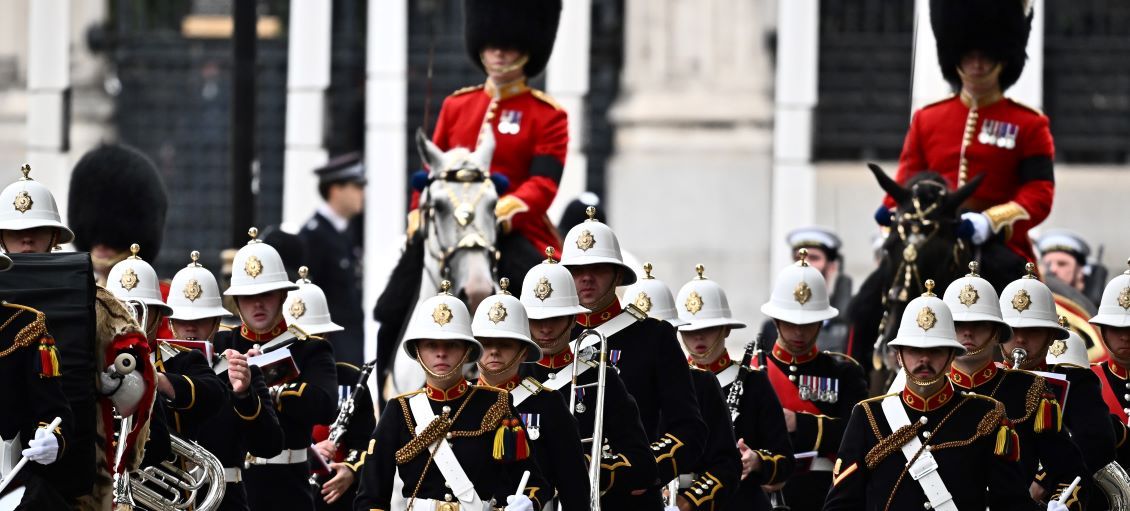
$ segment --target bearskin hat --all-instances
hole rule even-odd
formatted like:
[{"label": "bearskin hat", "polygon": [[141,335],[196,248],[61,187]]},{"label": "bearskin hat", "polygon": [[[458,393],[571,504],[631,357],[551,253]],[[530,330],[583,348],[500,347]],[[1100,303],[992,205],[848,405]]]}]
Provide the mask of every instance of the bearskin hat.
[{"label": "bearskin hat", "polygon": [[88,251],[95,245],[102,244],[124,251],[133,243],[138,243],[141,249],[140,256],[146,261],[155,261],[160,250],[168,206],[168,199],[165,184],[152,160],[136,149],[123,145],[101,145],[85,154],[77,163],[72,172],[68,202],[68,223],[75,234],[74,244],[79,250]]},{"label": "bearskin hat", "polygon": [[1029,0],[930,0],[931,23],[936,40],[939,63],[944,78],[955,87],[960,87],[961,81],[957,71],[962,56],[974,50],[980,50],[1000,62],[1003,67],[999,78],[1002,91],[1014,84],[1021,74],[1027,57],[1026,50],[1032,18]]},{"label": "bearskin hat", "polygon": [[464,0],[465,40],[469,57],[474,65],[485,72],[480,56],[483,49],[489,46],[518,49],[527,53],[528,61],[524,67],[525,76],[532,79],[543,72],[552,52],[562,7],[562,0]]}]

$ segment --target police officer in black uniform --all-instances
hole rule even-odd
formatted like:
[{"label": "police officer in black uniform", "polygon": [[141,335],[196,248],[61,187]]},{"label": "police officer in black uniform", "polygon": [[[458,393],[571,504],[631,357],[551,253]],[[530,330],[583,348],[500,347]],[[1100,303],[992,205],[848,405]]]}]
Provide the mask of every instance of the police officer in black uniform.
[{"label": "police officer in black uniform", "polygon": [[[633,307],[622,309],[615,293],[616,286],[635,283],[635,273],[623,263],[616,234],[605,224],[595,220],[595,206],[586,210],[590,219],[574,227],[565,238],[561,263],[573,275],[581,305],[593,312],[578,314],[574,334],[593,328],[615,330],[608,337],[610,360],[616,365],[627,388],[639,406],[641,420],[652,444],[652,451],[656,460],[661,485],[678,477],[681,467],[691,466],[702,454],[709,434],[699,409],[688,367],[677,340],[674,328],[669,324],[646,316]],[[650,498],[659,499],[659,487],[654,487],[646,493]]]},{"label": "police officer in black uniform", "polygon": [[[220,332],[217,336],[217,345],[243,352],[253,349],[268,353],[284,345],[299,370],[297,377],[282,382],[265,375],[284,436],[284,446],[281,453],[271,458],[255,458],[243,475],[251,509],[314,509],[314,494],[308,482],[308,451],[313,425],[332,421],[335,413],[337,380],[332,348],[329,343],[314,337],[307,337],[300,329],[288,327],[283,318],[282,305],[288,291],[299,287],[288,280],[281,258],[273,248],[257,239],[257,228],[249,230],[252,240],[239,250],[234,259],[232,284],[223,294],[235,297],[242,321],[239,331]],[[285,367],[285,363],[274,367]]]},{"label": "police officer in black uniform", "polygon": [[360,153],[350,153],[332,159],[324,166],[315,170],[319,180],[318,190],[323,200],[310,220],[303,226],[298,235],[305,242],[308,254],[305,263],[324,291],[335,321],[345,329],[329,336],[337,360],[361,366],[364,362],[362,295],[361,287],[363,272],[359,227],[355,219],[363,211],[366,180],[363,157]]},{"label": "police officer in black uniform", "polygon": [[[243,463],[248,454],[267,458],[277,455],[282,449],[282,431],[260,368],[247,365],[247,355],[223,346],[213,345],[213,353],[223,353],[208,361],[210,371],[215,373],[211,366],[223,358],[227,370],[217,374],[230,398],[230,403],[220,408],[217,413],[200,424],[194,436],[202,446],[216,457],[224,467],[225,489],[224,496],[218,509],[225,511],[248,511],[247,495],[242,480]],[[231,315],[223,306],[218,284],[213,274],[198,263],[199,253],[193,251],[191,263],[176,274],[171,282],[168,303],[173,311],[169,318],[170,327],[176,339],[189,342],[212,341],[220,326],[221,319]]]},{"label": "police officer in black uniform", "polygon": [[[732,328],[745,328],[745,323],[732,319],[725,292],[717,283],[704,277],[705,267],[697,265],[698,277],[688,282],[681,288],[672,308],[678,311],[678,317],[669,320],[677,324],[691,365],[701,371],[692,371],[692,375],[707,374],[717,392],[704,391],[709,386],[696,380],[701,408],[712,433],[708,453],[714,452],[712,471],[694,470],[700,475],[683,493],[684,499],[696,509],[748,509],[767,510],[772,507],[764,487],[779,487],[793,471],[793,453],[780,405],[764,372],[752,370],[751,363],[754,345],[747,346],[744,363],[733,362],[726,349],[726,340]],[[732,470],[731,454],[737,454],[737,465],[731,482],[724,479]],[[731,423],[729,436],[714,425]],[[648,295],[653,304],[661,297],[653,293]],[[728,436],[729,444],[714,439],[721,436]],[[718,485],[725,488],[711,501],[710,496],[719,492]]]},{"label": "police officer in black uniform", "polygon": [[[1077,476],[1090,479],[1080,451],[1061,424],[1060,408],[1054,395],[1043,377],[1021,370],[1009,370],[998,366],[993,360],[998,342],[1009,340],[1012,329],[1003,321],[998,297],[991,284],[977,275],[978,263],[972,261],[970,274],[953,282],[945,291],[943,299],[953,314],[957,339],[967,350],[966,354],[955,358],[949,373],[950,380],[961,391],[970,391],[996,399],[1005,405],[1006,415],[1017,434],[1021,448],[1017,454],[1024,479],[1033,483],[1032,494],[1038,500],[1056,500]],[[1076,487],[1066,503],[1069,509],[1084,509],[1084,490],[1090,485],[1084,484]]]},{"label": "police officer in black uniform", "polygon": [[[0,376],[5,391],[0,394],[0,408],[6,411],[0,415],[0,435],[4,449],[9,449],[9,442],[19,441],[20,445],[10,446],[17,459],[21,454],[31,461],[20,472],[8,490],[22,485],[25,489],[18,509],[64,510],[70,509],[52,480],[43,476],[42,469],[60,458],[67,446],[66,439],[74,420],[60,384],[58,365],[53,339],[47,331],[45,314],[32,308],[4,301],[0,307]],[[10,268],[11,260],[0,253],[0,272]],[[62,419],[60,425],[52,430],[47,428],[56,417]],[[0,467],[6,477],[8,467]]]},{"label": "police officer in black uniform", "polygon": [[[576,315],[588,312],[579,303],[573,278],[569,271],[557,263],[549,246],[546,260],[529,271],[524,278],[521,302],[527,312],[532,339],[541,348],[542,357],[536,363],[521,365],[520,372],[547,388],[557,389],[556,395],[567,403],[573,398],[574,408],[567,424],[575,423],[581,438],[591,438],[598,409],[596,387],[574,389],[571,383],[574,364],[583,364],[576,368],[578,386],[596,383],[599,375],[598,364],[591,359],[579,362],[570,344]],[[603,437],[600,486],[602,507],[610,509],[656,509],[661,505],[654,497],[634,493],[657,484],[658,475],[648,436],[641,422],[636,401],[628,391],[618,371],[610,367],[606,369],[606,392],[603,417]],[[580,504],[572,504],[578,497],[562,494],[562,503],[568,508],[586,509],[588,497],[585,492]],[[548,431],[552,428],[561,428],[560,419],[552,419],[559,424],[549,424],[550,417],[542,416],[540,425]],[[580,493],[581,482],[577,481],[565,485],[575,489],[568,493],[575,495]],[[557,443],[554,436],[542,443]],[[590,450],[586,448],[582,450],[588,458]],[[586,489],[591,483],[586,479],[583,484]],[[586,341],[596,341],[598,337],[592,336]]]},{"label": "police officer in black uniform", "polygon": [[[955,338],[952,318],[946,305],[932,293],[933,281],[926,282],[927,293],[908,304],[896,338],[891,341],[906,375],[906,387],[900,392],[865,400],[854,407],[835,463],[833,485],[823,509],[830,511],[844,510],[923,509],[951,510],[980,509],[1041,509],[1027,494],[1027,482],[1022,477],[1014,456],[1017,446],[1015,434],[1009,427],[1003,403],[974,393],[958,393],[947,377],[951,360],[967,351]],[[1066,508],[1048,506],[1059,511]]]},{"label": "police officer in black uniform", "polygon": [[577,425],[562,395],[543,385],[532,377],[519,375],[519,369],[523,363],[534,363],[541,359],[541,350],[530,337],[529,322],[525,309],[519,300],[508,293],[509,281],[504,277],[500,283],[501,293],[487,298],[477,308],[472,324],[472,332],[484,347],[484,352],[478,363],[480,377],[477,385],[487,385],[508,391],[524,426],[534,457],[548,484],[546,495],[555,495],[562,509],[588,509],[590,490],[584,451]]},{"label": "police officer in black uniform", "polygon": [[[403,494],[409,508],[434,510],[481,509],[504,509],[508,511],[536,511],[549,499],[546,482],[532,457],[524,429],[506,391],[495,387],[470,385],[462,375],[463,365],[479,360],[483,347],[472,335],[469,313],[463,303],[448,293],[451,284],[444,280],[441,293],[422,302],[411,319],[404,340],[404,349],[419,362],[426,375],[427,384],[424,388],[395,398],[385,408],[374,432],[354,509],[359,510],[391,510],[394,476],[397,472],[403,483]],[[530,476],[522,487],[522,476],[527,470]]]},{"label": "police officer in black uniform", "polygon": [[778,274],[769,302],[762,305],[761,311],[774,320],[779,333],[767,359],[765,371],[782,405],[793,448],[796,453],[816,452],[808,470],[799,470],[793,474],[782,491],[788,504],[799,509],[816,509],[822,506],[827,487],[831,484],[831,460],[840,446],[846,419],[855,403],[866,397],[867,391],[862,369],[854,360],[843,354],[817,350],[816,343],[823,321],[836,317],[839,312],[830,305],[824,277],[807,263],[807,249],[801,249],[796,263],[785,268]]}]

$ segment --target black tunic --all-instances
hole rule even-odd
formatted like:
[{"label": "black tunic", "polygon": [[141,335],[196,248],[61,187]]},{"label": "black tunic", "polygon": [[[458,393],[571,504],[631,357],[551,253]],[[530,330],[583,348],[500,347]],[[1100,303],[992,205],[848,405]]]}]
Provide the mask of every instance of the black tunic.
[{"label": "black tunic", "polygon": [[[531,474],[524,493],[534,502],[535,509],[540,509],[542,501],[549,499],[546,482],[533,458],[509,462],[498,461],[492,456],[495,434],[501,420],[517,417],[506,392],[492,387],[475,387],[463,382],[454,387],[464,386],[462,392],[449,398],[428,399],[430,407],[437,418],[442,414],[444,407],[449,407],[453,423],[449,430],[452,436],[449,443],[463,470],[471,481],[479,498],[488,503],[493,498],[497,505],[504,506],[507,497],[516,491],[523,472],[528,470]],[[397,463],[396,454],[414,439],[416,422],[410,410],[409,399],[427,390],[422,389],[388,401],[370,443],[371,450],[361,473],[361,482],[354,505],[357,510],[389,510],[396,470],[404,483],[403,496],[410,500],[414,491],[417,499],[445,500],[450,491],[441,472],[431,460],[431,446],[424,446],[403,463]]]},{"label": "black tunic", "polygon": [[353,233],[355,226],[352,222],[345,232],[338,232],[329,220],[316,212],[298,234],[308,247],[306,264],[310,271],[310,279],[324,291],[334,321],[344,327],[343,331],[327,335],[334,348],[336,360],[358,365],[364,364],[364,340],[361,284],[363,280],[360,249]]},{"label": "black tunic", "polygon": [[1109,410],[1102,396],[1101,384],[1096,374],[1089,369],[1067,364],[1060,364],[1049,368],[1050,371],[1065,375],[1069,383],[1068,398],[1063,414],[1063,424],[1081,451],[1089,473],[1093,474],[1115,460],[1116,456],[1116,438],[1110,425]]},{"label": "black tunic", "polygon": [[[728,503],[739,504],[733,499],[740,481],[742,468],[740,455],[730,420],[730,415],[720,383],[711,372],[692,367],[691,373],[702,415],[708,425],[709,431],[705,450],[701,458],[692,465],[682,469],[683,473],[696,474],[688,488],[681,490],[680,494],[694,509],[705,510],[721,509]],[[742,503],[741,508],[749,509],[748,503]]]}]

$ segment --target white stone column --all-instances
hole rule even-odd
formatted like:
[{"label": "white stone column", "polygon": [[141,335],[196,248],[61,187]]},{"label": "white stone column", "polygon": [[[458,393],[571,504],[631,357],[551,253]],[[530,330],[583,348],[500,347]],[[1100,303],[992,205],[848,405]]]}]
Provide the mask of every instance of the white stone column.
[{"label": "white stone column", "polygon": [[323,146],[325,91],[330,86],[332,2],[320,0],[291,0],[288,49],[287,91],[282,223],[285,229],[295,233],[311,214],[314,206],[320,198],[317,193],[317,179],[311,171],[327,161],[327,153]]},{"label": "white stone column", "polygon": [[32,177],[48,186],[61,206],[65,206],[69,189],[70,166],[68,153],[69,145],[69,121],[70,57],[71,33],[69,29],[71,8],[71,0],[37,0],[30,3],[28,19],[27,100],[27,160],[32,166]]},{"label": "white stone column", "polygon": [[569,124],[569,141],[565,168],[556,199],[551,205],[548,213],[551,220],[556,222],[565,206],[587,188],[587,159],[583,151],[585,120],[585,101],[589,88],[589,68],[591,0],[571,0],[564,3],[553,53],[548,63],[546,74],[546,91],[568,112]]},{"label": "white stone column", "polygon": [[783,268],[791,259],[787,251],[776,248],[783,246],[785,236],[790,229],[813,223],[815,216],[815,171],[812,164],[813,126],[813,111],[817,103],[819,28],[819,0],[789,0],[778,3],[778,41],[773,144],[772,205],[769,246],[774,247],[770,252],[771,269]]},{"label": "white stone column", "polygon": [[[951,86],[944,80],[938,63],[935,37],[930,24],[929,0],[916,0],[915,31],[911,112],[917,111],[920,107],[943,98],[952,92]],[[1027,46],[1028,59],[1019,80],[1005,94],[1032,107],[1041,108],[1043,97],[1044,25],[1044,0],[1032,0],[1034,8],[1032,27]]]},{"label": "white stone column", "polygon": [[606,205],[609,223],[620,237],[622,247],[640,261],[654,262],[656,275],[676,290],[694,275],[695,263],[706,265],[706,276],[724,283],[735,315],[753,321],[760,317],[758,308],[768,294],[771,143],[770,64],[764,44],[768,0],[627,0],[625,7],[625,57],[621,93],[610,115],[616,127],[615,153],[609,163]]},{"label": "white stone column", "polygon": [[407,160],[406,156],[408,23],[408,0],[383,0],[369,4],[367,35],[367,69],[365,113],[365,162],[370,185],[366,187],[365,266],[363,308],[366,312],[365,358],[375,357],[376,324],[368,313],[386,284],[389,273],[398,260],[404,237],[406,205],[405,200]]}]

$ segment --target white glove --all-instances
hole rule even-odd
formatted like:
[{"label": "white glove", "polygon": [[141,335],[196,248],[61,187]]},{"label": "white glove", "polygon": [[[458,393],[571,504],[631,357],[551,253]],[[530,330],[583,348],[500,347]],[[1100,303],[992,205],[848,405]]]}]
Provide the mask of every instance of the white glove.
[{"label": "white glove", "polygon": [[22,455],[31,460],[44,465],[50,464],[56,461],[59,449],[58,439],[53,433],[46,430],[46,428],[41,427],[36,430],[34,438],[29,443],[29,448],[22,450]]},{"label": "white glove", "polygon": [[665,506],[664,511],[680,511],[678,507],[673,505],[668,505],[670,506]]},{"label": "white glove", "polygon": [[507,505],[504,509],[507,511],[533,511],[534,507],[532,502],[526,495],[512,495],[507,497]]},{"label": "white glove", "polygon": [[1056,499],[1049,502],[1047,507],[1047,511],[1068,511],[1068,507],[1060,502]]},{"label": "white glove", "polygon": [[989,238],[992,233],[989,219],[984,214],[976,212],[966,212],[961,215],[962,220],[968,220],[974,228],[974,232],[972,236],[971,241],[976,245],[981,245]]}]

